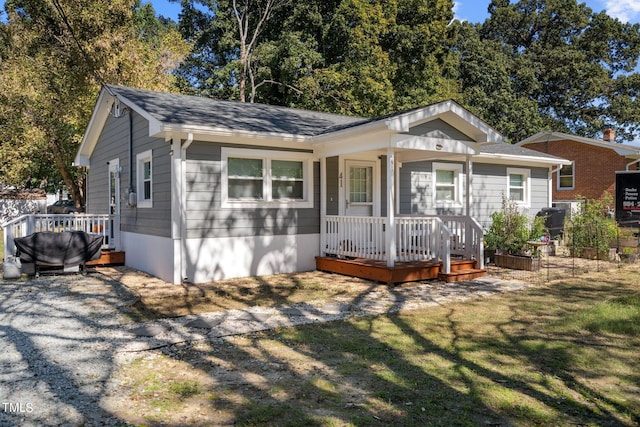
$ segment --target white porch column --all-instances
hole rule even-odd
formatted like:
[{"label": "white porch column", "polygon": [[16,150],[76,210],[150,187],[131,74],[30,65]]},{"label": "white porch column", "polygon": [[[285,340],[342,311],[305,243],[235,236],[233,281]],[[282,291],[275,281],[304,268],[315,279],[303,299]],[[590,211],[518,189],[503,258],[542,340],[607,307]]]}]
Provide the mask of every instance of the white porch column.
[{"label": "white porch column", "polygon": [[473,163],[471,155],[466,155],[466,193],[465,208],[465,212],[467,216],[471,217],[471,210],[473,187],[472,189],[473,183]]},{"label": "white porch column", "polygon": [[396,237],[395,214],[395,153],[393,148],[387,148],[387,221],[387,226],[385,236],[385,241],[387,266],[392,268],[395,264],[396,254]]},{"label": "white porch column", "polygon": [[327,204],[326,193],[327,189],[326,180],[326,157],[322,156],[320,159],[320,241],[319,256],[324,256],[326,245],[326,212]]}]

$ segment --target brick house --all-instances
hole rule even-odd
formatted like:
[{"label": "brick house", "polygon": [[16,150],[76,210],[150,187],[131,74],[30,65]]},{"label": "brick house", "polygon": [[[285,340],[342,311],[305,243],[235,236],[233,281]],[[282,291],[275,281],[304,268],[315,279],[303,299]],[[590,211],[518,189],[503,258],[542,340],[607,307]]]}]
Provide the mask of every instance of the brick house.
[{"label": "brick house", "polygon": [[639,170],[640,156],[640,146],[616,143],[614,131],[609,128],[604,131],[602,140],[583,137],[557,132],[546,131],[540,132],[516,144],[536,151],[570,160],[573,164],[560,167],[553,171],[551,184],[553,205],[567,209],[575,208],[578,198],[599,199],[606,190],[615,195],[616,171]]}]

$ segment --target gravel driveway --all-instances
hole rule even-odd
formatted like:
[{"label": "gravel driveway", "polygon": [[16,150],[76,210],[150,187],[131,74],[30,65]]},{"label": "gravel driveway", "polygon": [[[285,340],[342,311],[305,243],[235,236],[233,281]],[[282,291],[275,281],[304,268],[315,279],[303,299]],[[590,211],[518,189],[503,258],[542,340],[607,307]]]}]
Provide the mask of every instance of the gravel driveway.
[{"label": "gravel driveway", "polygon": [[270,328],[329,321],[350,317],[376,315],[480,297],[522,289],[527,286],[522,282],[489,278],[455,284],[425,283],[400,289],[389,288],[362,296],[356,301],[334,301],[320,304],[306,303],[274,308],[252,307],[247,309],[180,317],[141,324],[131,323],[122,313],[137,299],[122,284],[99,273],[85,275],[42,276],[39,280],[0,281],[0,422],[0,426],[20,426],[79,425],[94,426],[127,425],[113,415],[120,405],[118,397],[121,386],[113,378],[118,364],[148,350],[186,341],[209,340]]},{"label": "gravel driveway", "polygon": [[117,307],[123,304],[123,294],[115,285],[106,283],[99,275],[65,275],[26,281],[0,281],[0,397],[0,426],[95,425],[124,425],[101,407],[101,399],[109,392],[109,379],[114,368],[114,350],[121,344],[113,336],[125,320],[118,312]]}]

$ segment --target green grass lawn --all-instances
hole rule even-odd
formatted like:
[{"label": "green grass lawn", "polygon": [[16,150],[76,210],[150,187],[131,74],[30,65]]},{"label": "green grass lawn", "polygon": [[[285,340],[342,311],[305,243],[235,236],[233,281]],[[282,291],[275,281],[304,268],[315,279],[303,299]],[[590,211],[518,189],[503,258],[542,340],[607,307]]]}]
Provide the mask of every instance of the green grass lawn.
[{"label": "green grass lawn", "polygon": [[211,343],[198,343],[170,348],[124,365],[116,375],[125,384],[125,393],[110,396],[123,419],[138,425],[159,422],[163,425],[191,425],[230,424],[262,426],[338,426],[513,425],[517,426],[640,425],[640,286],[637,281],[637,267],[631,266],[620,270],[557,281],[525,291],[397,314],[278,330]]}]

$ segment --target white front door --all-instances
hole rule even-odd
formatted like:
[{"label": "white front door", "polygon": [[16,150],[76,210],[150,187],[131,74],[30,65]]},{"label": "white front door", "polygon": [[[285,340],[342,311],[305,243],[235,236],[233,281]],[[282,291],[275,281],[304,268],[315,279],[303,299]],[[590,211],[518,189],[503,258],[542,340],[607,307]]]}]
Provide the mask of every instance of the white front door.
[{"label": "white front door", "polygon": [[346,216],[374,216],[377,210],[376,208],[377,198],[375,193],[376,183],[377,163],[373,161],[348,160],[345,162],[346,176],[346,192],[345,196],[346,200],[345,213]]}]

